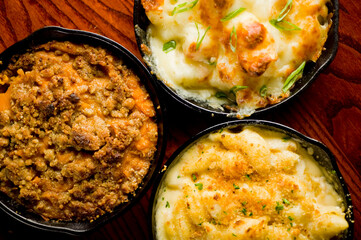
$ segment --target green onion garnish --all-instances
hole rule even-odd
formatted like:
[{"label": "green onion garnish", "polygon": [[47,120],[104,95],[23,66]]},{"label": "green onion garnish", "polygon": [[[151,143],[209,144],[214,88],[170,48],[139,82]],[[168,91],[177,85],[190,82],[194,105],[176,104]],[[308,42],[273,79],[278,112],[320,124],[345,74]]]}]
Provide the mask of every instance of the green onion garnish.
[{"label": "green onion garnish", "polygon": [[267,87],[268,86],[264,85],[260,88],[259,93],[261,97],[265,97],[267,92]]},{"label": "green onion garnish", "polygon": [[236,92],[240,90],[248,88],[248,86],[243,86],[237,85],[233,87],[230,89],[230,92],[234,94],[235,96],[236,94]]},{"label": "green onion garnish", "polygon": [[282,21],[286,16],[288,14],[292,7],[292,1],[294,0],[288,0],[288,1],[285,6],[281,11],[277,19],[277,21]]},{"label": "green onion garnish", "polygon": [[195,23],[197,30],[198,33],[196,46],[196,50],[198,50],[206,34],[211,27],[209,25],[207,28],[204,33],[202,37],[200,39],[200,35],[198,25],[199,24]]},{"label": "green onion garnish", "polygon": [[215,97],[218,98],[227,98],[227,96],[224,92],[218,91],[217,93],[216,91]]},{"label": "green onion garnish", "polygon": [[233,183],[234,190],[235,189],[239,189],[241,188]]},{"label": "green onion garnish", "polygon": [[288,76],[284,84],[283,89],[282,87],[283,92],[287,92],[289,90],[302,74],[306,63],[306,61],[304,61],[297,69]]},{"label": "green onion garnish", "polygon": [[195,186],[199,189],[197,190],[202,190],[203,188],[203,184],[201,183],[196,183]]},{"label": "green onion garnish", "polygon": [[284,198],[282,199],[284,204],[289,205],[291,203],[286,199]]},{"label": "green onion garnish", "polygon": [[184,12],[190,10],[195,7],[195,6],[198,2],[200,0],[196,0],[189,2],[185,2],[178,5],[174,7],[173,12],[172,10],[171,16],[175,15],[175,14]]},{"label": "green onion garnish", "polygon": [[276,212],[277,210],[278,215],[280,211],[284,209],[284,206],[280,204],[278,203],[280,202],[276,202],[277,204],[275,208]]},{"label": "green onion garnish", "polygon": [[229,13],[224,17],[221,20],[221,22],[229,21],[231,19],[235,17],[244,11],[245,11],[246,8],[240,8],[236,10]]},{"label": "green onion garnish", "polygon": [[[237,33],[235,27],[234,25],[232,31],[230,35],[230,40],[229,42],[231,50],[234,52],[236,51],[237,41]],[[233,39],[233,35],[235,39],[235,45],[233,45],[233,41],[232,41]]]},{"label": "green onion garnish", "polygon": [[168,201],[167,201],[165,206],[166,208],[170,208],[170,205]]},{"label": "green onion garnish", "polygon": [[300,28],[294,24],[284,20],[284,19],[290,11],[292,7],[292,1],[294,0],[288,0],[288,1],[285,6],[281,11],[277,18],[275,19],[271,19],[270,22],[273,26],[280,30],[290,31],[301,30],[301,28]]},{"label": "green onion garnish", "polygon": [[163,47],[163,51],[166,53],[170,52],[171,51],[176,49],[176,42],[174,40],[170,40],[172,41],[169,41],[165,43],[164,43]]},{"label": "green onion garnish", "polygon": [[197,180],[197,178],[195,174],[192,174],[192,180],[195,181]]},{"label": "green onion garnish", "polygon": [[280,21],[278,21],[275,19],[271,19],[270,22],[272,25],[278,29],[288,31],[292,31],[301,30],[301,28],[300,28],[294,24],[284,20]]}]

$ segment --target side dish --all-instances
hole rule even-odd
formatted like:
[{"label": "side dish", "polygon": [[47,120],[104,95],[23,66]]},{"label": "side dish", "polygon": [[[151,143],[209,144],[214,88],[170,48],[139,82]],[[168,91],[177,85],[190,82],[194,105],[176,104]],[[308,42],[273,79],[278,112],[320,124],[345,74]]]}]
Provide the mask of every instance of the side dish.
[{"label": "side dish", "polygon": [[332,22],[332,15],[327,6],[330,0],[314,0],[310,1],[294,0],[220,0],[141,0],[142,4],[151,23],[147,30],[147,41],[150,46],[142,45],[145,60],[152,69],[161,80],[183,98],[206,104],[213,109],[228,111],[239,118],[249,116],[257,109],[278,103],[289,96],[294,83],[302,76],[307,61],[316,61],[321,54]]},{"label": "side dish", "polygon": [[105,49],[82,44],[52,41],[34,48],[19,56],[15,56],[5,70],[0,73],[1,92],[0,98],[0,190],[19,203],[47,220],[82,221],[94,220],[104,213],[113,211],[116,206],[128,201],[128,197],[139,187],[151,164],[156,149],[158,129],[155,119],[155,109],[147,91],[133,71],[123,64],[122,60],[113,55]]},{"label": "side dish", "polygon": [[201,138],[183,152],[172,164],[164,175],[156,196],[154,209],[155,233],[157,239],[277,239],[333,239],[349,227],[345,217],[345,209],[343,198],[338,194],[327,176],[333,173],[326,170],[315,161],[311,149],[306,149],[301,146],[300,142],[282,133],[248,125],[240,131],[225,129],[211,133]]}]

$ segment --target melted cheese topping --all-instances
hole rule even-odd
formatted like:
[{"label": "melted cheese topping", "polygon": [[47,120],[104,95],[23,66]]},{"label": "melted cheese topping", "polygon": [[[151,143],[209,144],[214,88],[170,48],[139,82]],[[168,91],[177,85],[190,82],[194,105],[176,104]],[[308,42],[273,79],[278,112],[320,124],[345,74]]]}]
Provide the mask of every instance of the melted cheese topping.
[{"label": "melted cheese topping", "polygon": [[239,134],[226,130],[208,135],[197,142],[185,152],[175,164],[169,168],[160,187],[155,209],[156,233],[158,239],[293,239],[330,239],[348,228],[343,206],[342,199],[326,179],[327,172],[314,160],[313,156],[296,141],[280,133],[253,127],[245,127]]},{"label": "melted cheese topping", "polygon": [[[283,20],[298,26],[300,30],[288,31],[279,29],[271,24],[270,20],[278,18],[280,13],[287,3],[287,0],[200,0],[196,1],[186,0],[141,0],[151,24],[147,31],[147,35],[150,46],[150,55],[145,60],[153,67],[159,78],[185,98],[207,103],[211,107],[223,110],[225,105],[229,109],[237,112],[240,118],[251,114],[258,108],[264,107],[269,104],[274,104],[289,96],[289,91],[283,92],[282,88],[286,79],[302,62],[310,60],[316,61],[322,51],[331,22],[326,3],[330,0],[293,0],[291,9]],[[245,8],[244,11],[227,21],[220,21],[228,14],[240,8]],[[176,49],[167,53],[163,49],[164,44],[172,40],[176,42]],[[232,95],[229,91],[235,86],[248,86]],[[228,98],[216,98],[217,92],[227,93]],[[174,10],[185,10],[178,13]],[[231,106],[236,102],[237,107]],[[264,91],[260,93],[262,86]],[[199,43],[204,34],[203,40]]]}]

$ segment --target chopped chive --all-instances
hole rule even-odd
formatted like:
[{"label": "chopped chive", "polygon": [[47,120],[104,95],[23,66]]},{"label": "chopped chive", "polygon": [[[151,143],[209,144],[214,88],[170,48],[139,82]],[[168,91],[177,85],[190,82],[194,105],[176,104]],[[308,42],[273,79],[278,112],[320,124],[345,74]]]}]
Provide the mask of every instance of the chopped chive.
[{"label": "chopped chive", "polygon": [[236,189],[240,189],[241,188],[233,183],[233,187]]},{"label": "chopped chive", "polygon": [[287,92],[293,85],[296,81],[302,74],[306,63],[306,61],[305,60],[299,67],[288,76],[286,80],[282,89],[283,92]]},{"label": "chopped chive", "polygon": [[275,210],[277,211],[278,215],[280,211],[284,209],[284,207],[281,203],[280,205],[279,202],[276,202],[277,206],[276,204]]},{"label": "chopped chive", "polygon": [[285,6],[281,11],[277,19],[277,21],[282,21],[286,16],[288,14],[292,7],[292,4],[293,0],[288,0],[288,1]]},{"label": "chopped chive", "polygon": [[246,173],[245,177],[250,180],[251,180],[250,176],[247,174]]},{"label": "chopped chive", "polygon": [[262,206],[262,209],[265,209],[266,205],[266,204]]},{"label": "chopped chive", "polygon": [[291,203],[286,199],[284,198],[282,199],[284,204],[289,205]]},{"label": "chopped chive", "polygon": [[172,10],[171,16],[176,15],[174,14],[180,13],[193,9],[198,2],[200,0],[196,0],[189,2],[185,2],[178,5],[174,7],[173,12]]},{"label": "chopped chive", "polygon": [[248,209],[244,208],[240,211],[245,215],[247,215],[247,210]]},{"label": "chopped chive", "polygon": [[[237,33],[235,27],[234,25],[232,31],[230,35],[230,40],[229,42],[231,50],[234,52],[236,51],[237,41]],[[233,39],[233,35],[235,39],[235,45],[233,45],[233,41],[232,41]]]},{"label": "chopped chive", "polygon": [[286,142],[292,138],[290,136],[286,136],[281,139],[283,140],[281,141]]},{"label": "chopped chive", "polygon": [[197,190],[202,190],[203,188],[203,184],[201,183],[196,183],[195,186],[199,189]]},{"label": "chopped chive", "polygon": [[163,51],[166,53],[167,53],[171,51],[176,49],[176,42],[173,40],[171,40],[169,41],[165,43],[164,43],[163,47]]},{"label": "chopped chive", "polygon": [[166,208],[170,208],[170,205],[168,201],[167,201],[165,206]]},{"label": "chopped chive", "polygon": [[232,236],[237,237],[237,235],[233,233],[232,232]]},{"label": "chopped chive", "polygon": [[280,21],[278,21],[275,19],[271,19],[270,22],[273,26],[280,30],[291,31],[297,31],[302,29],[300,28],[294,24],[290,22],[284,20]]},{"label": "chopped chive", "polygon": [[200,39],[200,34],[199,30],[198,25],[199,24],[195,23],[196,27],[198,33],[196,46],[196,50],[198,50],[206,34],[211,27],[209,25],[207,28],[204,33],[202,37]]},{"label": "chopped chive", "polygon": [[288,219],[291,221],[295,220],[294,219],[293,217],[289,216],[288,215]]},{"label": "chopped chive", "polygon": [[236,92],[240,90],[248,88],[248,86],[243,86],[235,85],[237,86],[233,86],[230,90],[230,92],[234,94],[235,96],[236,94]]},{"label": "chopped chive", "polygon": [[290,31],[301,30],[301,28],[300,28],[294,24],[284,20],[284,19],[290,11],[292,7],[292,0],[288,0],[288,1],[285,6],[281,11],[277,18],[275,19],[271,19],[270,22],[273,26],[280,30]]},{"label": "chopped chive", "polygon": [[195,181],[197,180],[197,178],[195,174],[192,174],[192,180]]},{"label": "chopped chive", "polygon": [[219,91],[214,95],[218,98],[227,98],[227,95],[223,92]]},{"label": "chopped chive", "polygon": [[261,97],[265,97],[267,92],[267,87],[268,86],[264,85],[260,88],[259,93]]},{"label": "chopped chive", "polygon": [[245,206],[247,203],[247,201],[245,201],[241,203],[243,204],[241,205]]},{"label": "chopped chive", "polygon": [[235,17],[241,13],[246,10],[246,8],[242,8],[242,7],[238,9],[229,13],[224,17],[221,20],[221,22],[229,21],[231,19]]}]

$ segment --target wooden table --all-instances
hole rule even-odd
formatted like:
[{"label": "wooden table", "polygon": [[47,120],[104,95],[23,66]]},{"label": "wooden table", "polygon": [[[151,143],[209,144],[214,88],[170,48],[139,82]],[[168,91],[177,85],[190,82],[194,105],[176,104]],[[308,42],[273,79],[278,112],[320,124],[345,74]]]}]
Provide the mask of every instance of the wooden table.
[{"label": "wooden table", "polygon": [[[284,124],[325,143],[336,156],[338,165],[350,190],[354,206],[355,226],[355,239],[361,239],[361,107],[361,5],[359,0],[340,0],[340,23],[339,34],[340,38],[337,56],[330,66],[324,71],[312,85],[289,104],[280,108],[274,113],[258,116],[258,118],[270,120]],[[86,30],[106,36],[118,42],[140,57],[135,40],[133,28],[133,1],[129,0],[0,0],[0,52],[43,26],[54,25],[74,29]],[[90,234],[74,237],[50,234],[26,228],[10,219],[4,214],[0,213],[0,239],[22,239],[26,237],[32,239],[147,239],[148,230],[147,223],[149,193],[126,214],[115,219]],[[171,102],[169,107],[170,135],[165,161],[173,151],[194,134],[214,124],[216,120],[208,122],[200,116],[192,113]]]}]

